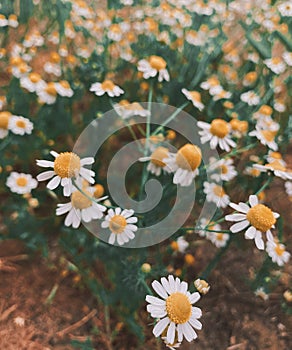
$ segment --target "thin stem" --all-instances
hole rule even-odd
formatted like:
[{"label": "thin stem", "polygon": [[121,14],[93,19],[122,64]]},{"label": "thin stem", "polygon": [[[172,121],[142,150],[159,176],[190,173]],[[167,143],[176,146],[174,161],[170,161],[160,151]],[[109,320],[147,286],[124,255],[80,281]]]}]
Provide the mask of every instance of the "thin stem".
[{"label": "thin stem", "polygon": [[153,293],[151,289],[149,287],[144,279],[141,279],[140,281],[141,283],[144,287],[148,294],[149,293],[151,295],[153,295]]}]

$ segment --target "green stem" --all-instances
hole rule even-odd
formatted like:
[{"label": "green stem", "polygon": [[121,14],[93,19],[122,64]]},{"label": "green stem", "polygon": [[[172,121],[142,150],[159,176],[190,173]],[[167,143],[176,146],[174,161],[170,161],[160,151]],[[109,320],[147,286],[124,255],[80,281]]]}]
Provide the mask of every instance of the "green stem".
[{"label": "green stem", "polygon": [[151,289],[149,287],[144,279],[141,279],[140,283],[141,281],[141,283],[144,287],[148,294],[149,293],[151,295],[153,295],[153,293]]}]

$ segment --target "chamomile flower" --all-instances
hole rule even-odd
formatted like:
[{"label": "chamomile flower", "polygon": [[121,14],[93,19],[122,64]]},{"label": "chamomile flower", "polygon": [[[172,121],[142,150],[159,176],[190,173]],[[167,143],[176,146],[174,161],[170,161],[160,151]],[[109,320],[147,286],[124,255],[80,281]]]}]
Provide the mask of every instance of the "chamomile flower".
[{"label": "chamomile flower", "polygon": [[185,253],[185,250],[189,247],[189,243],[187,242],[183,236],[179,236],[177,240],[172,242],[171,244],[171,248],[175,251],[182,253]]},{"label": "chamomile flower", "polygon": [[230,159],[221,159],[218,161],[214,158],[210,158],[210,162],[209,169],[212,173],[210,176],[211,179],[218,182],[221,181],[231,181],[235,176],[236,178],[237,172],[233,164],[233,159],[229,158]]},{"label": "chamomile flower", "polygon": [[41,87],[36,89],[36,92],[38,96],[39,100],[40,103],[45,104],[54,104],[57,98],[57,94],[56,85],[54,82],[50,82]]},{"label": "chamomile flower", "polygon": [[0,139],[1,139],[5,138],[8,134],[9,121],[12,115],[10,112],[6,111],[2,111],[1,113],[0,111]]},{"label": "chamomile flower", "polygon": [[13,133],[18,135],[31,134],[31,133],[33,129],[33,123],[29,121],[30,120],[21,116],[11,116],[9,119],[9,123],[8,127]]},{"label": "chamomile flower", "polygon": [[149,295],[146,296],[146,300],[149,304],[147,306],[147,310],[151,315],[151,317],[159,319],[153,330],[154,337],[159,337],[166,329],[166,339],[169,344],[173,344],[177,334],[177,341],[181,343],[184,337],[189,342],[197,338],[197,334],[194,329],[202,329],[202,324],[198,320],[202,314],[201,309],[192,305],[200,299],[200,294],[197,292],[191,294],[188,290],[188,284],[178,278],[174,279],[173,275],[169,275],[167,280],[165,277],[161,278],[161,284],[156,280],[151,283],[153,288],[160,298]]},{"label": "chamomile flower", "polygon": [[201,101],[201,94],[199,92],[195,91],[190,91],[184,88],[181,90],[184,95],[185,95],[187,99],[191,101],[193,105],[201,111],[204,109],[204,105]]},{"label": "chamomile flower", "polygon": [[21,77],[20,80],[20,86],[29,91],[30,92],[35,92],[38,90],[44,89],[46,85],[45,81],[41,79],[41,76],[37,73],[33,72],[25,76]]},{"label": "chamomile flower", "polygon": [[230,237],[229,234],[225,233],[217,232],[209,232],[209,234],[208,239],[218,248],[220,248],[225,247]]},{"label": "chamomile flower", "polygon": [[[65,226],[71,226],[74,228],[78,228],[82,220],[87,223],[93,220],[102,218],[103,214],[106,210],[105,206],[98,204],[96,199],[90,199],[92,196],[92,192],[87,189],[83,189],[84,194],[78,190],[74,188],[71,197],[71,201],[67,203],[57,205],[56,214],[58,216],[63,214],[68,213],[64,222]],[[100,201],[106,198],[105,196],[97,201]]]},{"label": "chamomile flower", "polygon": [[207,281],[206,281],[202,279],[199,278],[194,281],[194,285],[195,287],[198,291],[199,292],[204,295],[208,293],[210,289],[210,286]]},{"label": "chamomile flower", "polygon": [[134,116],[139,116],[146,117],[150,115],[150,111],[146,109],[145,109],[137,102],[130,103],[130,102],[126,100],[123,100],[113,106],[118,115],[120,115],[122,119],[126,119],[131,117]]},{"label": "chamomile flower", "polygon": [[223,188],[215,183],[204,182],[204,192],[206,195],[207,201],[215,203],[218,207],[224,208],[229,204],[230,200],[229,196],[226,194]]},{"label": "chamomile flower", "polygon": [[138,160],[142,162],[149,161],[147,168],[147,171],[157,176],[160,176],[162,170],[168,173],[172,172],[171,171],[171,169],[165,162],[165,158],[166,160],[169,156],[169,150],[166,148],[161,146],[156,148],[155,148],[151,155],[148,157],[142,157]]},{"label": "chamomile flower", "polygon": [[122,210],[121,208],[117,208],[114,210],[110,208],[104,220],[101,225],[102,228],[108,228],[111,232],[108,243],[114,246],[115,240],[120,245],[124,244],[135,238],[134,232],[136,232],[138,228],[135,224],[138,220],[137,217],[133,217],[134,211],[130,209],[130,210],[126,209]]},{"label": "chamomile flower", "polygon": [[206,228],[209,230],[220,231],[221,229],[221,228],[220,224],[216,224],[212,222],[211,222],[205,218],[202,218],[199,223],[199,228],[195,227],[196,233],[198,233],[200,237],[206,237],[208,240],[210,237],[211,232],[206,230]]},{"label": "chamomile flower", "polygon": [[63,97],[72,97],[74,93],[70,86],[70,85],[67,80],[62,80],[58,83],[55,83],[56,90],[59,95]]},{"label": "chamomile flower", "polygon": [[286,251],[284,244],[281,244],[278,240],[274,238],[270,231],[267,235],[267,240],[266,251],[271,258],[273,262],[279,265],[280,266],[282,266],[289,261],[290,257],[290,253]]},{"label": "chamomile flower", "polygon": [[263,251],[264,247],[264,242],[262,236],[263,233],[269,234],[274,226],[276,220],[280,215],[274,212],[268,207],[262,204],[259,204],[258,197],[255,195],[249,195],[249,205],[241,202],[239,204],[231,203],[228,205],[240,213],[237,213],[225,216],[225,220],[229,221],[238,222],[230,227],[230,231],[233,233],[239,232],[248,228],[245,232],[245,239],[254,239],[257,248]]},{"label": "chamomile flower", "polygon": [[179,184],[182,186],[190,186],[193,180],[199,173],[198,167],[200,166],[202,158],[201,150],[198,146],[191,144],[186,144],[180,148],[176,154],[169,152],[169,157],[162,160],[171,170],[174,174],[173,183],[175,184]]},{"label": "chamomile flower", "polygon": [[255,106],[259,104],[260,102],[260,97],[253,91],[251,90],[241,94],[240,97],[241,101],[242,101],[246,103],[250,106]]},{"label": "chamomile flower", "polygon": [[269,151],[267,156],[266,157],[267,161],[270,163],[275,162],[273,161],[278,161],[284,168],[285,166],[286,168],[287,164],[283,159],[281,153],[277,152]]},{"label": "chamomile flower", "polygon": [[10,189],[12,193],[13,192],[19,194],[24,194],[31,193],[31,190],[36,188],[38,183],[30,174],[26,174],[22,173],[12,172],[7,179],[6,184]]},{"label": "chamomile flower", "polygon": [[266,59],[263,61],[266,65],[272,72],[276,74],[280,74],[284,72],[286,68],[286,65],[280,57],[272,57],[274,58]]},{"label": "chamomile flower", "polygon": [[100,96],[104,95],[105,93],[110,97],[117,97],[124,93],[124,90],[123,90],[118,86],[114,84],[111,80],[104,80],[102,83],[98,82],[95,83],[91,85],[90,90],[90,91],[95,93],[95,95]]},{"label": "chamomile flower", "polygon": [[285,17],[292,17],[292,5],[290,0],[288,1],[282,2],[282,3],[278,5],[278,9],[281,15]]},{"label": "chamomile flower", "polygon": [[278,150],[278,146],[276,142],[275,143],[275,139],[277,132],[278,131],[267,130],[269,129],[263,129],[257,125],[256,124],[256,129],[250,132],[249,135],[249,136],[253,136],[257,138],[263,145],[267,146],[274,151],[276,151]]},{"label": "chamomile flower", "polygon": [[236,147],[236,143],[231,139],[230,132],[231,128],[229,124],[225,120],[221,119],[214,119],[210,124],[200,121],[196,124],[203,130],[199,131],[201,138],[202,145],[209,141],[211,149],[215,149],[218,144],[220,148],[228,152],[230,151],[230,147]]},{"label": "chamomile flower", "polygon": [[168,72],[166,68],[167,64],[165,60],[162,57],[153,55],[147,59],[143,59],[138,62],[138,71],[142,71],[144,79],[148,79],[151,77],[155,77],[158,73],[158,81],[161,82],[164,80],[169,81],[170,77]]},{"label": "chamomile flower", "polygon": [[254,164],[253,167],[262,172],[266,172],[270,171],[271,172],[276,176],[281,178],[284,180],[292,180],[292,171],[287,169],[287,168],[277,160],[275,160],[270,163],[268,163],[264,165],[258,164]]},{"label": "chamomile flower", "polygon": [[265,301],[267,301],[269,298],[269,296],[263,287],[259,287],[255,290],[254,294],[258,297],[259,297]]},{"label": "chamomile flower", "polygon": [[63,188],[63,192],[64,196],[70,196],[73,189],[72,178],[76,178],[80,177],[84,179],[90,183],[94,183],[93,175],[95,175],[93,171],[85,168],[84,165],[90,165],[94,162],[94,158],[88,157],[82,159],[76,154],[72,152],[66,152],[58,154],[56,151],[50,151],[51,155],[56,159],[53,161],[41,160],[37,160],[37,165],[41,167],[49,168],[53,168],[53,170],[43,172],[37,176],[38,181],[43,181],[51,179],[47,185],[50,190],[54,190],[56,188],[61,184]]}]

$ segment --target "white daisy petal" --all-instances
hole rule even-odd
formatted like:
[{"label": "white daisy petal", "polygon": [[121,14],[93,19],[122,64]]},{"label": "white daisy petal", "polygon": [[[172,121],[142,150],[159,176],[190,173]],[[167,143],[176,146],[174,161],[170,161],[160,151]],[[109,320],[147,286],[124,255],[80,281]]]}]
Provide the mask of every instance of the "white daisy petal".
[{"label": "white daisy petal", "polygon": [[230,227],[230,231],[233,233],[235,233],[239,232],[243,230],[248,226],[250,225],[249,221],[248,220],[244,220],[244,221],[239,222],[235,224]]},{"label": "white daisy petal", "polygon": [[153,330],[153,333],[155,337],[159,337],[163,332],[169,323],[170,321],[168,317],[164,317],[166,318],[161,319],[155,326]]}]

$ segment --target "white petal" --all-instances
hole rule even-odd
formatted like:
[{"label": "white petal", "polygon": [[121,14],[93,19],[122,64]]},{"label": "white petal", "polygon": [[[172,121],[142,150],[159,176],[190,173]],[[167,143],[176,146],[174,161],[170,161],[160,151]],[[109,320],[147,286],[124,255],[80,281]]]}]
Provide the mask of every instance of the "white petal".
[{"label": "white petal", "polygon": [[167,333],[167,341],[169,344],[173,344],[175,339],[175,332],[176,334],[175,330],[176,326],[175,328],[175,323],[173,322],[171,322],[168,328]]},{"label": "white petal", "polygon": [[116,236],[114,233],[110,233],[112,234],[110,235],[108,243],[112,245],[114,245],[115,240]]},{"label": "white petal", "polygon": [[192,293],[189,299],[190,299],[191,304],[193,304],[197,302],[200,298],[200,294],[197,292],[193,292],[195,293]]},{"label": "white petal", "polygon": [[246,219],[246,215],[244,214],[230,214],[232,215],[227,215],[225,216],[225,220],[230,221],[235,221],[233,222],[241,221]]},{"label": "white petal", "polygon": [[88,157],[81,159],[80,163],[82,167],[83,166],[86,165],[90,165],[94,163],[94,158],[92,157]]},{"label": "white petal", "polygon": [[239,204],[231,203],[230,202],[229,206],[239,212],[243,213],[247,213],[250,208],[248,208],[248,210],[243,209]]},{"label": "white petal", "polygon": [[184,336],[188,342],[191,342],[192,340],[197,338],[197,335],[193,328],[191,327],[189,323],[184,323],[182,326],[182,328]]},{"label": "white petal", "polygon": [[264,250],[264,242],[262,238],[262,235],[260,231],[257,231],[256,235],[255,240],[256,247],[260,250]]},{"label": "white petal", "polygon": [[256,232],[256,228],[252,226],[250,227],[249,227],[245,233],[245,238],[248,239],[254,239],[255,237]]},{"label": "white petal", "polygon": [[150,303],[154,305],[165,306],[166,304],[165,300],[162,300],[154,296],[148,295],[146,296],[146,300],[149,304]]},{"label": "white petal", "polygon": [[233,233],[235,233],[239,232],[243,230],[248,226],[250,225],[249,221],[247,220],[243,220],[245,221],[239,222],[235,224],[230,227],[230,231]]},{"label": "white petal", "polygon": [[249,202],[252,207],[258,204],[258,197],[255,195],[250,195],[249,198]]},{"label": "white petal", "polygon": [[154,328],[153,331],[154,336],[157,337],[161,335],[169,323],[170,321],[168,317],[166,317],[164,318],[157,323]]},{"label": "white petal", "polygon": [[55,176],[52,180],[51,179],[47,185],[47,189],[48,187],[51,191],[52,190],[58,187],[60,183],[61,179],[59,176]]},{"label": "white petal", "polygon": [[54,171],[46,171],[42,173],[41,173],[37,176],[37,180],[40,181],[44,181],[49,179],[55,175],[56,175]]},{"label": "white petal", "polygon": [[202,323],[195,318],[196,317],[191,317],[189,321],[189,322],[193,328],[194,327],[196,329],[201,330],[202,328]]},{"label": "white petal", "polygon": [[165,290],[159,282],[155,280],[155,281],[152,282],[152,287],[158,295],[164,299],[166,299],[168,296]]}]

